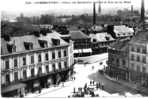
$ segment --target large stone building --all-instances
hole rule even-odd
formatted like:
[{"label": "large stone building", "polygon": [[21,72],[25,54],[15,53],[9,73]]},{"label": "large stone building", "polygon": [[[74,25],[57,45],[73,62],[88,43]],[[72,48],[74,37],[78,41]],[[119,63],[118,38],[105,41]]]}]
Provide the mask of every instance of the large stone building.
[{"label": "large stone building", "polygon": [[2,96],[16,96],[23,95],[27,92],[32,92],[36,91],[36,89],[46,88],[53,84],[57,84],[61,82],[61,81],[65,81],[71,75],[73,71],[73,66],[74,62],[73,57],[73,45],[72,41],[68,43],[61,39],[58,33],[56,32],[52,32],[54,33],[48,33],[45,35],[41,34],[38,36],[32,35],[28,35],[16,37],[10,37],[12,38],[6,37],[1,39],[1,88]]},{"label": "large stone building", "polygon": [[124,40],[126,41],[119,41],[115,42],[112,46],[108,48],[109,57],[108,62],[108,64],[109,68],[108,66],[109,71],[108,74],[112,77],[117,78],[115,79],[129,80],[129,76],[128,65],[129,61],[128,63],[128,44],[129,40]]},{"label": "large stone building", "polygon": [[109,64],[108,70],[109,75],[118,79],[126,80],[129,81],[133,82],[137,84],[137,86],[148,86],[148,31],[146,30],[145,30],[137,33],[135,37],[134,37],[129,41],[125,41],[117,43],[116,43],[108,49],[109,55],[108,66]]},{"label": "large stone building", "polygon": [[130,80],[133,81],[134,81],[140,85],[148,85],[148,31],[146,30],[147,31],[142,31],[137,34],[129,43],[129,64],[130,76]]}]

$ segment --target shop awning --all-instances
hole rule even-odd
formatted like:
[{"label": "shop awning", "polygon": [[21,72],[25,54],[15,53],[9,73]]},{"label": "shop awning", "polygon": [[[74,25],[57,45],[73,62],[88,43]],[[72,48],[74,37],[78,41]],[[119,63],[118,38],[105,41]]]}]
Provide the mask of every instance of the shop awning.
[{"label": "shop awning", "polygon": [[83,53],[87,53],[92,52],[92,49],[88,48],[89,49],[83,49]]},{"label": "shop awning", "polygon": [[2,88],[1,87],[1,92],[4,93],[10,92],[15,90],[20,89],[26,87],[26,84],[22,83],[15,83],[17,84],[10,85],[6,87]]},{"label": "shop awning", "polygon": [[74,53],[79,53],[79,51],[78,50],[74,50]]}]

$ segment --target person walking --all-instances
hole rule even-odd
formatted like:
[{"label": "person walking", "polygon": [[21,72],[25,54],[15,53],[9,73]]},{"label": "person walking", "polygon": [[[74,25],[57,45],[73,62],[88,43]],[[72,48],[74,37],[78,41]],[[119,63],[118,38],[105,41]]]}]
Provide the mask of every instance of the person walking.
[{"label": "person walking", "polygon": [[99,83],[96,84],[96,88],[98,91],[99,87]]},{"label": "person walking", "polygon": [[102,83],[102,90],[104,90],[104,83]]},{"label": "person walking", "polygon": [[94,79],[92,82],[93,86],[95,82],[94,83]]}]

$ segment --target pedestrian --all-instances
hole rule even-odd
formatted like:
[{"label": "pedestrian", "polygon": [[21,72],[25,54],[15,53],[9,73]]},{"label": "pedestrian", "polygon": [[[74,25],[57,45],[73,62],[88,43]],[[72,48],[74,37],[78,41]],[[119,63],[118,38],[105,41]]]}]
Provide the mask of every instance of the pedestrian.
[{"label": "pedestrian", "polygon": [[98,82],[98,85],[100,89],[100,82]]},{"label": "pedestrian", "polygon": [[75,93],[75,88],[74,86],[73,93]]},{"label": "pedestrian", "polygon": [[85,83],[84,88],[87,88],[87,83]]},{"label": "pedestrian", "polygon": [[94,86],[94,79],[92,82]]},{"label": "pedestrian", "polygon": [[92,71],[94,68],[94,66],[92,66]]},{"label": "pedestrian", "polygon": [[75,77],[72,78],[75,80]]},{"label": "pedestrian", "polygon": [[96,88],[98,91],[99,87],[99,83],[96,84]]},{"label": "pedestrian", "polygon": [[102,90],[104,90],[104,83],[102,83]]},{"label": "pedestrian", "polygon": [[92,83],[92,81],[90,81],[90,86]]},{"label": "pedestrian", "polygon": [[64,87],[64,82],[62,82],[62,86]]}]

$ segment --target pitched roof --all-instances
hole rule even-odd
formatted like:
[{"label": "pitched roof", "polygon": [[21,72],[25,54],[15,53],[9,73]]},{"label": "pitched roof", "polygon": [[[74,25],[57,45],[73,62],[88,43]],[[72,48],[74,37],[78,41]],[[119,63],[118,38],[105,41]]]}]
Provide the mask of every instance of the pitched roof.
[{"label": "pitched roof", "polygon": [[148,30],[143,30],[145,31],[140,31],[134,36],[130,42],[131,43],[148,43]]},{"label": "pitched roof", "polygon": [[80,31],[70,31],[71,40],[72,39],[85,39],[89,38],[87,35]]},{"label": "pitched roof", "polygon": [[28,42],[32,44],[33,45],[33,49],[32,50],[42,49],[42,47],[40,45],[38,40],[43,40],[47,41],[47,44],[48,48],[52,47],[53,45],[52,39],[56,39],[60,40],[60,45],[65,45],[69,44],[60,38],[60,34],[59,34],[55,32],[52,33],[47,33],[47,35],[45,36],[40,34],[40,37],[37,37],[33,35],[28,35],[15,37],[11,37],[11,41],[7,42],[9,41],[5,41],[2,37],[1,42],[1,53],[2,55],[9,54],[10,54],[7,49],[7,44],[10,43],[14,44],[16,47],[16,52],[22,52],[26,51],[24,44],[24,42]]},{"label": "pitched roof", "polygon": [[0,45],[1,49],[1,54],[5,54],[9,53],[7,47],[7,41],[5,41],[2,37],[1,40],[1,45],[0,43],[1,47]]},{"label": "pitched roof", "polygon": [[51,33],[48,33],[47,36],[40,35],[39,39],[41,40],[45,40],[48,41],[48,47],[52,47],[52,39],[59,39],[60,41],[60,45],[65,45],[69,43],[65,42],[63,39],[62,40],[60,36],[61,36],[59,33],[55,32]]},{"label": "pitched roof", "polygon": [[114,31],[117,37],[131,36],[132,36],[134,32],[133,28],[130,28],[124,25],[120,25],[118,26],[114,26]]},{"label": "pitched roof", "polygon": [[128,50],[128,46],[129,40],[125,40],[123,41],[117,41],[113,43],[110,47],[115,49],[118,50],[123,51],[127,51]]},{"label": "pitched roof", "polygon": [[115,40],[111,35],[106,32],[101,32],[103,33],[92,34],[88,35],[91,37],[91,40],[96,39],[98,43],[99,42],[104,42],[111,41]]}]

